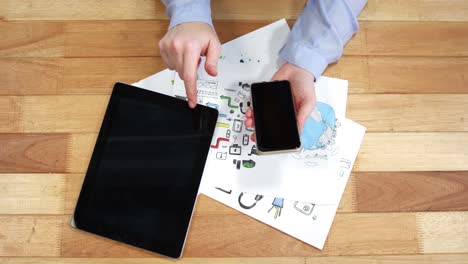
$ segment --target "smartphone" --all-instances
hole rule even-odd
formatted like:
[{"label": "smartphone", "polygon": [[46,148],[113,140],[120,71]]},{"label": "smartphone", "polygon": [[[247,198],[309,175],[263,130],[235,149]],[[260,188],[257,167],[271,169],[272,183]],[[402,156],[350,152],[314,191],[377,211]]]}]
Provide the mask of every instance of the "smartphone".
[{"label": "smartphone", "polygon": [[298,130],[294,104],[291,88],[288,81],[273,81],[269,82],[253,83],[251,87],[252,105],[254,115],[256,139],[257,143],[257,151],[262,154],[289,152],[297,151],[301,149],[300,135]]}]

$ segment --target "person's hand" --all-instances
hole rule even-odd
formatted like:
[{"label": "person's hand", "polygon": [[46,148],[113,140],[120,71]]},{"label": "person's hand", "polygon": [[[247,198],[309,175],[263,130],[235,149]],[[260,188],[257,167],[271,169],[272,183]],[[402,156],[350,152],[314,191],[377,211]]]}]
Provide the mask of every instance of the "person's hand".
[{"label": "person's hand", "polygon": [[194,108],[197,103],[197,94],[196,85],[197,71],[200,61],[200,56],[206,56],[205,69],[207,73],[213,76],[217,76],[217,64],[221,46],[215,30],[208,24],[201,22],[187,22],[175,26],[169,30],[159,43],[160,52],[163,60],[169,69],[177,71],[181,79],[184,80],[189,107]]},{"label": "person's hand", "polygon": [[[286,63],[278,70],[272,78],[272,80],[288,80],[290,83],[296,111],[296,117],[299,131],[302,135],[302,129],[307,119],[315,107],[316,105],[316,100],[314,82],[314,76],[306,70],[291,64]],[[245,125],[248,127],[254,127],[253,110],[249,108],[246,113]],[[252,140],[255,141],[255,134],[252,134]],[[274,93],[273,89],[271,92]]]}]

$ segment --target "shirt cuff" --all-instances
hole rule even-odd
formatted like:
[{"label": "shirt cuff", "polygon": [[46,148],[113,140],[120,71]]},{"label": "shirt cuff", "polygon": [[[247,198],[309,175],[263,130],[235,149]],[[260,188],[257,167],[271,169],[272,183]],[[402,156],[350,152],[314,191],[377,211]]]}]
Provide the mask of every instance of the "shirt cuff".
[{"label": "shirt cuff", "polygon": [[304,69],[312,74],[316,79],[320,77],[328,65],[326,58],[317,51],[303,43],[299,42],[295,42],[290,40],[286,44],[280,51],[280,57],[289,63]]},{"label": "shirt cuff", "polygon": [[177,25],[187,22],[203,22],[209,24],[212,28],[213,26],[211,15],[210,1],[206,0],[198,1],[193,0],[191,1],[181,1],[185,3],[169,5],[167,9],[169,15],[171,19],[169,29]]}]

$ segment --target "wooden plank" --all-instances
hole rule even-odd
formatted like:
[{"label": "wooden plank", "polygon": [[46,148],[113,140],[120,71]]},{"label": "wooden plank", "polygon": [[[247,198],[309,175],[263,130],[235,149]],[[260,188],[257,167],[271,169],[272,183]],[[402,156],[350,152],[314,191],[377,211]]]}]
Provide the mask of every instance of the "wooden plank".
[{"label": "wooden plank", "polygon": [[420,252],[425,253],[456,253],[461,252],[466,253],[468,250],[468,212],[463,212],[442,213],[440,212],[426,213],[421,213],[417,214],[418,229],[420,246]]},{"label": "wooden plank", "polygon": [[163,37],[167,30],[168,22],[166,21],[156,20],[158,21],[133,21],[129,22],[119,21],[93,21],[65,22],[64,26],[66,31],[65,54],[66,57],[112,57],[135,56],[154,56],[159,55],[158,41]]},{"label": "wooden plank", "polygon": [[408,21],[449,21],[456,22],[467,21],[468,3],[463,0],[451,0],[449,1],[439,0],[369,0],[366,7],[362,12],[359,17],[360,20],[375,20]]},{"label": "wooden plank", "polygon": [[442,0],[428,0],[426,1],[420,1],[420,21],[467,21],[468,3],[463,0],[452,0],[449,2]]},{"label": "wooden plank", "polygon": [[22,104],[21,103],[20,97],[11,96],[9,97],[4,97],[0,96],[0,133],[4,133],[8,131],[16,130],[17,131],[21,131],[22,128],[21,109]]},{"label": "wooden plank", "polygon": [[68,174],[67,173],[65,182],[64,209],[64,214],[73,214],[75,209],[76,205],[82,186],[85,174]]},{"label": "wooden plank", "polygon": [[[59,1],[5,0],[1,4],[5,6],[0,12],[0,17],[6,20],[124,20],[147,19],[167,19],[165,8],[160,1],[117,0],[112,3],[103,0],[97,1],[88,0],[70,3],[63,5]],[[359,17],[360,20],[434,21],[467,21],[468,4],[462,0],[445,1],[441,0],[369,0],[367,6]],[[212,1],[212,16],[216,19],[237,19],[255,20],[276,19],[284,17],[290,19],[298,17],[306,0],[298,0],[269,1],[265,0],[251,1],[246,0],[233,2],[228,0]]]},{"label": "wooden plank", "polygon": [[320,257],[307,257],[305,264],[340,264],[344,263],[353,264],[399,264],[416,263],[439,264],[464,264],[468,263],[468,254],[426,254],[422,255],[407,255],[371,256],[354,256]]},{"label": "wooden plank", "polygon": [[[104,57],[102,58],[0,58],[0,69],[3,73],[0,77],[3,89],[0,90],[0,95],[38,95],[71,94],[110,94],[114,82],[121,81],[128,83],[132,83],[166,68],[160,57]],[[466,75],[468,71],[468,59],[460,57],[405,57],[383,56],[343,56],[338,62],[329,66],[323,75],[349,80],[349,93],[411,93],[415,94],[424,93],[468,93],[468,79]]]},{"label": "wooden plank", "polygon": [[72,2],[65,4],[59,1],[29,0],[23,0],[13,1],[6,0],[2,1],[3,7],[0,16],[7,20],[84,20],[95,19],[99,20],[120,19],[143,19],[160,18],[165,16],[164,6],[156,1],[147,0],[139,1],[118,0],[111,2],[103,0],[97,1],[89,0]]},{"label": "wooden plank", "polygon": [[[366,133],[355,166],[353,170],[357,172],[374,171],[459,171],[468,170],[468,164],[464,161],[468,160],[468,154],[465,149],[468,149],[468,133],[464,132],[447,132],[443,133],[427,132],[419,132],[417,133]],[[67,172],[72,173],[85,173],[95,142],[96,134],[72,134],[70,140],[70,153],[67,159]]]},{"label": "wooden plank", "polygon": [[421,172],[401,172],[397,173],[387,172],[365,173],[358,173],[355,179],[356,195],[355,208],[357,212],[422,211],[468,211],[468,177],[468,171],[461,172],[429,172],[425,173]]},{"label": "wooden plank", "polygon": [[[169,22],[163,20],[145,21],[119,21],[83,21],[43,22],[39,23],[30,21],[18,22],[0,22],[0,29],[7,32],[6,37],[0,41],[0,57],[117,57],[140,56],[159,56],[159,50],[156,45],[165,33]],[[468,23],[412,22],[362,21],[361,26],[361,32],[354,36],[344,49],[344,55],[387,55],[410,56],[468,56]],[[223,43],[245,34],[266,25],[272,21],[250,21],[216,20],[215,25],[220,39]],[[294,21],[288,21],[291,26]],[[23,34],[30,31],[35,33]]]},{"label": "wooden plank", "polygon": [[[364,125],[371,132],[380,132],[395,131],[399,132],[412,131],[432,131],[449,132],[468,131],[468,112],[465,107],[468,102],[468,94],[409,94],[405,95],[397,94],[355,94],[349,96],[347,114],[349,118]],[[109,97],[108,95],[67,95],[65,96],[42,96],[2,97],[8,107],[0,117],[0,131],[6,133],[41,133],[45,132],[64,133],[71,132],[94,133],[98,132]],[[18,114],[18,100],[21,106]]]},{"label": "wooden plank", "polygon": [[445,94],[430,95],[422,94],[415,95],[405,94],[361,94],[348,96],[347,113],[347,117],[367,127],[368,131],[376,132],[399,131],[468,131],[468,112],[467,108],[468,98],[468,94],[456,94],[451,95]]},{"label": "wooden plank", "polygon": [[[358,173],[351,181],[341,201],[339,212],[353,212],[431,211],[467,210],[468,204],[465,190],[467,183],[466,172],[462,172],[398,173]],[[0,214],[71,214],[76,204],[76,200],[80,191],[84,174],[0,174],[0,182],[3,187],[3,191],[0,195]],[[195,214],[201,216],[222,214],[227,215],[238,215],[242,214],[236,211],[202,195],[199,200]]]},{"label": "wooden plank", "polygon": [[388,255],[397,253],[400,254],[411,254],[418,253],[415,215],[402,213],[394,214],[367,214],[363,213],[357,214],[340,214],[336,216],[328,237],[325,247],[325,251],[330,255]]},{"label": "wooden plank", "polygon": [[[196,264],[204,263],[205,264],[235,264],[239,263],[246,264],[281,264],[285,263],[292,264],[340,264],[344,263],[357,264],[398,264],[417,263],[440,264],[467,264],[468,254],[425,254],[423,255],[400,255],[378,256],[373,255],[367,256],[328,256],[306,257],[270,257],[248,258],[239,257],[219,258],[191,258],[184,257],[178,260],[177,263]],[[95,264],[97,260],[94,258],[52,258],[10,257],[2,257],[0,262],[6,264],[76,264]],[[99,264],[173,264],[174,260],[163,258],[99,258]]]},{"label": "wooden plank", "polygon": [[[366,49],[365,53],[369,55],[389,55],[412,56],[468,56],[468,23],[432,23],[428,22],[422,23],[400,22],[373,22],[361,23],[361,31],[366,35]],[[364,51],[358,50],[348,51],[351,53],[361,53]]]},{"label": "wooden plank", "polygon": [[65,172],[66,168],[66,159],[68,146],[68,137],[64,134],[0,134],[0,172]]},{"label": "wooden plank", "polygon": [[2,37],[0,43],[0,57],[60,57],[64,55],[64,44],[63,23],[59,22],[41,22],[43,21],[20,23],[4,22],[0,21],[0,32],[2,32]]},{"label": "wooden plank", "polygon": [[61,214],[64,212],[65,188],[65,175],[61,174],[0,174],[0,184],[1,188],[0,197],[0,214]]},{"label": "wooden plank", "polygon": [[[368,76],[369,84],[368,93],[468,93],[468,79],[467,75],[468,69],[468,59],[461,57],[404,57],[370,56],[368,59]],[[344,78],[350,80],[350,92],[356,92],[353,88],[353,77]],[[361,72],[356,72],[356,74],[361,74]]]},{"label": "wooden plank", "polygon": [[405,255],[383,256],[351,256],[329,257],[307,257],[305,264],[340,264],[344,263],[355,264],[394,264],[421,263],[436,264],[434,263],[443,264],[457,264],[468,263],[468,254],[425,254],[423,255]]},{"label": "wooden plank", "polygon": [[28,216],[0,216],[0,256],[47,256],[52,257],[60,255],[62,217],[50,216]]},{"label": "wooden plank", "polygon": [[67,162],[66,166],[67,172],[76,173],[85,173],[87,169],[94,147],[96,143],[97,134],[71,134],[69,138],[70,145],[68,154],[67,158]]},{"label": "wooden plank", "polygon": [[[148,258],[99,258],[98,260],[94,258],[0,258],[0,262],[4,264],[73,264],[94,264],[97,262],[101,264],[171,264],[175,263],[175,260],[167,258],[159,258],[158,255],[154,255]],[[304,264],[306,258],[298,257],[273,257],[251,258],[190,258],[184,257],[177,260],[177,263],[185,264],[240,264],[238,263],[247,264],[281,264],[285,263],[292,264]],[[457,259],[458,255],[454,255],[453,258]]]},{"label": "wooden plank", "polygon": [[80,58],[66,59],[64,75],[64,84],[60,89],[59,94],[110,94],[113,86],[115,82],[119,81],[131,84],[166,68],[160,57],[124,58]]},{"label": "wooden plank", "polygon": [[369,87],[369,58],[366,56],[343,56],[335,63],[329,65],[326,69],[322,75],[330,77],[343,79],[348,80],[348,93],[371,93],[371,87]]},{"label": "wooden plank", "polygon": [[120,81],[128,83],[132,83],[164,69],[165,67],[160,57],[123,57],[119,58],[0,58],[0,70],[2,73],[0,79],[3,89],[0,90],[0,95],[44,95],[67,94],[110,94],[114,83]]},{"label": "wooden plank", "polygon": [[99,129],[106,109],[109,96],[28,96],[22,98],[22,120],[24,132],[86,132],[90,131],[97,132]]},{"label": "wooden plank", "polygon": [[425,2],[427,1],[415,0],[393,0],[389,1],[381,0],[369,0],[366,6],[362,12],[359,17],[360,20],[370,20],[374,21],[379,20],[385,20],[408,21],[420,21],[420,16],[421,2]]},{"label": "wooden plank", "polygon": [[[369,21],[361,23],[361,32],[353,37],[344,50],[344,55],[380,55],[429,56],[468,56],[468,23],[438,23],[430,22],[424,23],[402,22],[377,22]],[[107,56],[154,56],[159,55],[159,51],[156,47],[156,43],[164,35],[167,24],[162,21],[111,21],[95,22],[67,22],[67,28],[75,28],[74,31],[67,29],[66,56],[70,57]],[[218,21],[214,22],[220,39],[223,43],[259,28],[270,23],[265,21]],[[111,23],[117,31],[104,32],[103,30],[110,27]]]},{"label": "wooden plank", "polygon": [[[421,250],[421,253],[466,253],[468,244],[466,212],[453,212],[449,213],[406,213],[390,214],[386,213],[376,214],[338,214],[336,218],[324,252],[320,252],[307,245],[244,215],[235,216],[223,215],[195,216],[185,251],[185,257],[250,256],[292,256],[337,255],[370,255],[413,254]],[[1,216],[0,236],[0,256],[58,256],[60,247],[59,243],[62,241],[63,257],[137,257],[154,256],[152,254],[73,229],[68,224],[70,216]],[[59,227],[63,227],[63,238]]]},{"label": "wooden plank", "polygon": [[3,72],[0,76],[0,83],[2,83],[2,88],[0,91],[0,95],[25,95],[48,94],[56,94],[58,87],[62,87],[63,71],[63,59],[59,58],[4,58],[0,60],[0,72]]},{"label": "wooden plank", "polygon": [[[17,2],[11,1],[6,1],[6,7],[0,14],[5,20],[124,20],[147,19],[167,19],[164,5],[159,1],[146,0],[144,1],[138,1],[118,0],[111,3],[107,1],[92,1],[90,0],[73,3],[69,5],[64,5],[57,1],[51,3],[46,1],[38,1],[22,0]],[[234,4],[230,1],[213,1],[212,6],[214,18],[223,19],[255,19],[260,20],[282,18],[282,17],[291,18],[297,17],[301,10],[305,2],[304,0],[291,0],[270,2],[266,0],[260,0],[256,2],[248,1],[241,1]]]},{"label": "wooden plank", "polygon": [[468,133],[456,132],[439,133],[425,132],[417,133],[367,133],[364,138],[357,160],[355,164],[354,171],[449,171],[468,170],[468,154],[466,150],[468,147]]},{"label": "wooden plank", "polygon": [[[399,214],[338,214],[335,220],[324,251],[320,252],[312,247],[245,215],[218,215],[194,216],[188,238],[184,254],[185,257],[274,257],[328,255],[353,255],[372,254],[381,255],[398,253],[403,254],[412,254],[417,253],[418,249],[416,229],[416,218],[414,214],[401,213]],[[64,236],[62,247],[64,257],[149,257],[149,253],[121,245],[115,242],[93,236],[74,230],[65,224],[63,232]]]}]

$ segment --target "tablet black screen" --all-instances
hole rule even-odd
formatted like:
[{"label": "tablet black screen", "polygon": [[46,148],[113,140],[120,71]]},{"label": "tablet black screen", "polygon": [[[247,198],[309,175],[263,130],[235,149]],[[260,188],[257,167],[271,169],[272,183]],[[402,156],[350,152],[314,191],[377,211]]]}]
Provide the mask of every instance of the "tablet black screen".
[{"label": "tablet black screen", "polygon": [[217,118],[217,110],[198,105],[194,110],[189,109],[186,102],[178,99],[133,87],[125,84],[117,83],[112,94],[83,185],[74,215],[75,226],[80,229],[168,256],[178,258],[181,254],[197,194]]}]

